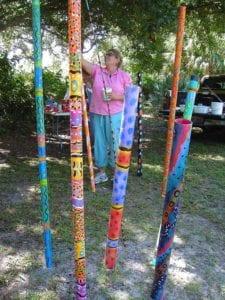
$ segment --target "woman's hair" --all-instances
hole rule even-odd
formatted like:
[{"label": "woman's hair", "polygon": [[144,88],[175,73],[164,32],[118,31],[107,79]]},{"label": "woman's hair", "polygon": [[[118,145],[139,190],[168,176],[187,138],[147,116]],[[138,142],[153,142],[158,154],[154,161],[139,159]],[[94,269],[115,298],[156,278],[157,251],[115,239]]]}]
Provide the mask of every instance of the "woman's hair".
[{"label": "woman's hair", "polygon": [[106,55],[112,54],[118,59],[119,59],[118,63],[118,67],[120,67],[122,64],[122,60],[123,62],[122,56],[119,51],[113,48],[109,49],[106,53]]}]

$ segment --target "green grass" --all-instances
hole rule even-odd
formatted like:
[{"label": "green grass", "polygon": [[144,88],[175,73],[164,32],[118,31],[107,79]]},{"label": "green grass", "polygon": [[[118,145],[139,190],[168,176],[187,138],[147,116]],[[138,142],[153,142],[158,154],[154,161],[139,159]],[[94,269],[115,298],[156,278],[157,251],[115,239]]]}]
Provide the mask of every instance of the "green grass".
[{"label": "green grass", "polygon": [[[61,153],[48,157],[48,177],[49,201],[53,246],[54,269],[49,271],[44,268],[41,210],[37,160],[33,156],[6,156],[0,172],[1,179],[0,184],[0,223],[1,237],[0,250],[8,260],[0,276],[0,293],[5,293],[11,299],[73,299],[73,241],[71,203],[70,170],[69,152],[60,157]],[[90,299],[118,299],[124,295],[125,299],[146,299],[150,292],[154,272],[151,261],[154,256],[155,247],[163,206],[160,194],[167,132],[165,122],[151,118],[144,120],[143,178],[136,177],[137,165],[136,143],[134,144],[123,217],[123,233],[120,238],[124,240],[125,248],[121,240],[116,270],[108,272],[102,263],[104,255],[112,193],[111,183],[107,182],[93,194],[91,190],[87,163],[85,159],[84,179],[85,223],[88,295]],[[193,275],[183,285],[174,274],[169,273],[166,295],[170,299],[224,299],[224,278],[221,269],[225,240],[224,230],[225,226],[224,185],[225,163],[225,141],[220,133],[217,140],[211,133],[210,139],[204,134],[193,133],[184,181],[184,190],[180,205],[176,232],[179,239],[174,245],[173,255],[182,250],[182,257],[178,256],[186,265],[182,270]],[[20,274],[28,276],[27,282],[20,281]],[[178,267],[174,266],[170,269],[179,271]],[[207,293],[209,298],[204,298]]]}]

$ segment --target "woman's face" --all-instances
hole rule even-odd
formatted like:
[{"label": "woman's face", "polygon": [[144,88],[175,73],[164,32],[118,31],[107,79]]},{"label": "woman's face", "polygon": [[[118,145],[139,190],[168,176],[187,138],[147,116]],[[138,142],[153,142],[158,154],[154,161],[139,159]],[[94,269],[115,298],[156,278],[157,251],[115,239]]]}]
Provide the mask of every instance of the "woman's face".
[{"label": "woman's face", "polygon": [[109,66],[118,66],[119,60],[119,58],[112,52],[108,52],[107,54],[106,52],[105,59],[105,63],[106,67]]}]

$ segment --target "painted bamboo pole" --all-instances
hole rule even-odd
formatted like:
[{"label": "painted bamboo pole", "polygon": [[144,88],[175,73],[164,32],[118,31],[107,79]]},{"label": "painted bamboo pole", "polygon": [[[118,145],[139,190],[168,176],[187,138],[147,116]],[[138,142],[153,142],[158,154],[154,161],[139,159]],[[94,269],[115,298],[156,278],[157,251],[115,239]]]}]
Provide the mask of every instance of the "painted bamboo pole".
[{"label": "painted bamboo pole", "polygon": [[106,268],[111,269],[115,267],[117,255],[117,251],[119,240],[122,219],[123,209],[126,193],[126,189],[131,156],[132,145],[133,141],[135,121],[136,117],[139,88],[138,86],[131,86],[126,88],[124,107],[122,125],[120,133],[119,149],[117,155],[113,186],[112,201],[109,220],[107,242],[105,256],[105,262]]},{"label": "painted bamboo pole", "polygon": [[83,165],[82,142],[82,102],[83,90],[81,64],[81,4],[80,0],[68,0],[68,23],[69,45],[69,92],[70,100],[69,98],[70,106],[70,141],[71,163],[71,175],[72,197],[72,207],[74,231],[74,247],[75,281],[75,299],[79,300],[86,299],[86,276],[85,245],[84,213],[83,184]]},{"label": "painted bamboo pole", "polygon": [[[185,102],[185,108],[183,116],[183,119],[191,121],[194,105],[196,94],[197,91],[199,87],[198,78],[197,76],[193,75],[192,74],[189,83],[187,96]],[[157,250],[159,242],[161,229],[161,223],[160,225],[157,240],[156,246],[156,250],[155,251],[157,256]],[[156,263],[156,259],[154,258],[152,262],[152,263],[155,267]]]},{"label": "painted bamboo pole", "polygon": [[137,166],[138,164],[137,172],[137,176],[141,177],[143,175],[142,168],[142,156],[143,148],[142,139],[143,135],[142,120],[142,74],[140,71],[138,74],[138,85],[140,88],[138,102],[138,109],[137,107],[138,115],[138,143],[137,141],[138,149],[138,157]]},{"label": "painted bamboo pole", "polygon": [[47,166],[46,159],[45,129],[44,120],[43,93],[43,86],[42,63],[42,51],[41,28],[40,0],[32,0],[32,16],[33,36],[34,58],[35,99],[36,105],[37,138],[38,146],[39,170],[40,184],[41,194],[42,216],[43,228],[45,229],[43,230],[45,250],[45,259],[47,268],[52,268],[52,244],[51,240],[50,219],[48,196]]},{"label": "painted bamboo pole", "polygon": [[179,79],[180,75],[180,71],[182,51],[183,44],[184,28],[186,11],[186,7],[185,6],[181,6],[179,7],[178,18],[178,22],[176,39],[176,43],[175,58],[173,71],[172,94],[170,105],[170,110],[168,124],[168,128],[166,148],[165,158],[164,163],[164,167],[162,187],[161,193],[163,198],[165,197],[166,188],[168,179],[169,167],[172,148],[174,125],[176,109],[177,97]]},{"label": "painted bamboo pole", "polygon": [[159,241],[156,258],[156,262],[153,285],[151,293],[151,298],[155,300],[160,300],[164,298],[165,289],[168,270],[169,263],[172,250],[172,246],[175,232],[175,228],[178,214],[180,195],[182,191],[182,184],[185,172],[186,164],[189,148],[192,125],[191,121],[182,119],[176,119],[175,124],[175,132],[171,157],[170,164],[168,181],[163,211],[160,233]]},{"label": "painted bamboo pole", "polygon": [[198,81],[198,77],[194,75],[191,75],[191,77],[189,83],[187,96],[185,102],[185,107],[183,115],[183,119],[190,120],[191,120],[194,106],[196,94],[197,90],[198,92],[199,85]]},{"label": "painted bamboo pole", "polygon": [[91,185],[92,192],[94,192],[96,191],[95,184],[94,175],[93,160],[91,147],[90,134],[88,120],[87,107],[85,98],[83,93],[82,102],[83,109],[84,127],[86,139],[87,152],[88,158],[89,170]]}]

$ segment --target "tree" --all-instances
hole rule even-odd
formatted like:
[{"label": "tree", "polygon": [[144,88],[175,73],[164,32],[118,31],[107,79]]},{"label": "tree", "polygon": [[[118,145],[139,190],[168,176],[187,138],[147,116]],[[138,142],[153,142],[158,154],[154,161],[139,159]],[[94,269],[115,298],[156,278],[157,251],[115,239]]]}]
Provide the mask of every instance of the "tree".
[{"label": "tree", "polygon": [[12,64],[8,59],[6,55],[2,55],[4,56],[0,56],[0,84],[1,88],[0,95],[0,106],[1,116],[0,120],[1,124],[1,129],[6,127],[9,129],[13,128],[17,128],[18,124],[23,120],[24,122],[34,120],[34,104],[33,85],[33,81],[32,74],[26,74],[16,73]]},{"label": "tree", "polygon": [[[90,11],[88,11],[85,0],[82,0],[82,39],[90,41],[92,47],[96,42],[95,37],[104,50],[106,43],[107,37],[115,35],[124,41],[126,38],[126,43],[118,45],[122,48],[123,53],[130,58],[130,65],[131,71],[135,73],[140,70],[147,74],[159,74],[171,72],[171,57],[173,56],[175,45],[171,44],[168,50],[168,37],[174,36],[176,32],[177,14],[177,9],[181,2],[178,0],[163,0],[159,1],[151,0],[144,0],[140,1],[134,0],[127,1],[123,0],[118,1],[114,0],[89,0]],[[223,66],[218,67],[218,62],[224,65],[221,42],[224,37],[225,29],[225,20],[224,16],[225,6],[225,0],[219,0],[215,1],[207,0],[186,0],[187,14],[185,29],[185,42],[183,62],[183,69],[188,66],[188,73],[195,69],[192,62],[197,66],[196,62],[202,62],[199,66],[211,65],[210,70],[224,70]],[[32,13],[30,0],[2,0],[0,3],[0,38],[6,42],[17,47],[32,41],[31,22]],[[67,21],[68,1],[48,0],[42,0],[41,5],[43,36],[43,48],[52,48],[53,41],[67,49],[68,32]],[[192,46],[185,50],[190,40],[193,40]],[[92,24],[90,22],[90,16],[91,14]],[[12,41],[17,41],[14,45]],[[22,41],[18,42],[22,37]]]}]

